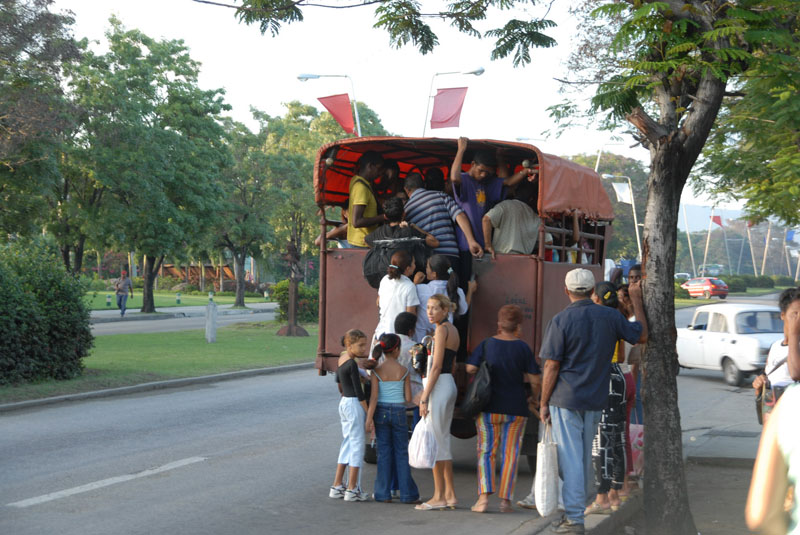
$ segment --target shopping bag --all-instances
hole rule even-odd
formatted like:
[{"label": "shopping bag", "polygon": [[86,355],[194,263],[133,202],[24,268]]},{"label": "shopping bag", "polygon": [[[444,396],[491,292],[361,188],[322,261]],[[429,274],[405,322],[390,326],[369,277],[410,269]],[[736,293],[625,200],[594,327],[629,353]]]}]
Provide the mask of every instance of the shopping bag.
[{"label": "shopping bag", "polygon": [[422,469],[432,469],[435,465],[437,453],[437,442],[431,426],[431,419],[427,416],[419,421],[414,430],[408,446],[408,451],[409,465],[415,468]]},{"label": "shopping bag", "polygon": [[559,496],[559,476],[558,467],[557,446],[552,437],[552,425],[547,422],[543,436],[537,447],[537,460],[536,473],[534,481],[534,493],[537,510],[542,517],[547,516],[555,512],[558,506]]},{"label": "shopping bag", "polygon": [[643,424],[637,424],[631,423],[629,426],[629,439],[631,447],[633,466],[629,468],[628,473],[638,476],[643,475],[644,465],[644,428]]}]

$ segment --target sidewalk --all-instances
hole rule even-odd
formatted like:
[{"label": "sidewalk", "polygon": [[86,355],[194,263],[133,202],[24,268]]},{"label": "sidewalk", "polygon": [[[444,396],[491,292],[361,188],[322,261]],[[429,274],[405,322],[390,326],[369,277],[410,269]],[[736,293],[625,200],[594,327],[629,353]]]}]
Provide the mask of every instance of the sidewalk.
[{"label": "sidewalk", "polygon": [[[190,317],[201,317],[205,315],[206,306],[196,306],[165,307],[158,309],[156,313],[142,313],[137,309],[127,309],[125,317],[120,317],[119,309],[113,308],[91,311],[90,323],[95,324],[123,321],[154,320]],[[232,304],[218,305],[218,315],[240,315],[273,312],[277,310],[278,304],[274,302],[259,302],[255,303],[248,303],[246,309],[234,309]]]}]

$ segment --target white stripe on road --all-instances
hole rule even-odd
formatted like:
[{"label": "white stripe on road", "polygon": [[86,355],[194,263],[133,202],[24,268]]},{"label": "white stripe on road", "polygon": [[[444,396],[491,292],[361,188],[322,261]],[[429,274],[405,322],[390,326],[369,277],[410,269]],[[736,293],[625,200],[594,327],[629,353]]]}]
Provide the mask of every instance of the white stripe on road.
[{"label": "white stripe on road", "polygon": [[137,473],[114,477],[98,481],[84,485],[16,502],[6,505],[12,507],[23,508],[86,492],[135,479],[146,477],[178,468],[207,460],[203,457],[192,457],[166,464],[160,467],[146,470]]}]

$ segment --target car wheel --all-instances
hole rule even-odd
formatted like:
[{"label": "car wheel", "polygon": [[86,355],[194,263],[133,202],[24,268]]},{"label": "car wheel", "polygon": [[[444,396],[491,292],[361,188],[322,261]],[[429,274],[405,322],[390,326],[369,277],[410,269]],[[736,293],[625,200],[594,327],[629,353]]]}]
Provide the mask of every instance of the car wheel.
[{"label": "car wheel", "polygon": [[727,295],[725,294],[726,295],[721,295],[718,297],[722,300],[726,299]]},{"label": "car wheel", "polygon": [[732,360],[726,357],[723,361],[722,364],[723,375],[726,383],[732,386],[741,386],[742,382],[744,378],[744,374],[740,371]]},{"label": "car wheel", "polygon": [[711,297],[711,295],[709,291],[707,290],[703,292],[703,297],[707,300],[709,300]]}]

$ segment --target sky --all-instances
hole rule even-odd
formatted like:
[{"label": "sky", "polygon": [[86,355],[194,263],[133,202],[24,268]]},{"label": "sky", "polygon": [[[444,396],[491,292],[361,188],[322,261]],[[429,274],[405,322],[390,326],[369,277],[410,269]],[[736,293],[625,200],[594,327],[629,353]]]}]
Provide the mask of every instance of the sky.
[{"label": "sky", "polygon": [[[641,147],[629,148],[635,142],[628,136],[613,138],[611,133],[588,129],[559,129],[548,116],[547,107],[564,101],[557,78],[569,78],[566,67],[576,23],[567,12],[569,2],[555,1],[548,17],[559,25],[548,33],[558,41],[556,48],[531,50],[532,62],[525,68],[514,68],[511,59],[490,61],[491,39],[478,40],[459,33],[441,22],[430,23],[441,42],[434,52],[423,56],[411,44],[397,50],[390,46],[387,31],[372,28],[375,19],[373,6],[350,9],[304,8],[304,21],[282,26],[279,36],[261,35],[258,27],[237,22],[232,9],[183,0],[55,0],[55,11],[73,11],[75,37],[102,41],[112,13],[128,28],[141,30],[152,38],[183,39],[193,58],[201,63],[200,85],[205,89],[224,88],[233,118],[255,127],[249,112],[251,105],[272,115],[284,115],[283,103],[295,100],[324,109],[316,98],[341,93],[353,93],[377,113],[386,129],[394,135],[422,136],[431,81],[435,73],[486,69],[482,76],[457,74],[436,76],[432,88],[469,87],[459,127],[426,131],[426,135],[447,138],[460,137],[508,140],[523,138],[545,152],[559,155],[594,154],[601,149],[649,163],[649,153]],[[499,27],[508,17],[508,12],[490,12],[480,29]],[[301,73],[350,75],[352,86],[346,78],[324,78],[302,82],[296,78]],[[686,204],[711,205],[708,199],[694,196],[687,186],[683,199]],[[689,223],[692,231],[707,228],[708,216],[699,216]],[[547,131],[561,131],[560,137],[543,135]],[[431,9],[430,2],[423,3],[426,10]]]}]

